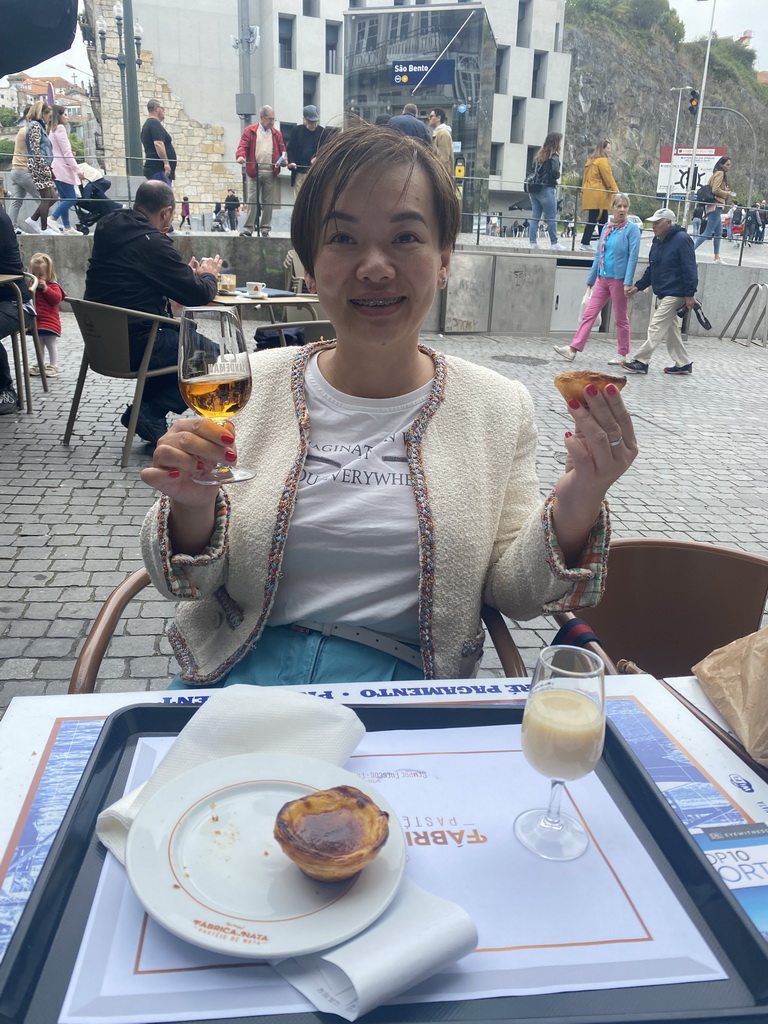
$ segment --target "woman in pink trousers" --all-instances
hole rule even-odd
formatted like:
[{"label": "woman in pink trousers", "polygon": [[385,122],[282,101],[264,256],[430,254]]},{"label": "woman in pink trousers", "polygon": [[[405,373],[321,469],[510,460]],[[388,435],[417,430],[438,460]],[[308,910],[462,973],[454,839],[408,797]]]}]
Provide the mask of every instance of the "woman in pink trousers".
[{"label": "woman in pink trousers", "polygon": [[618,335],[618,353],[608,360],[609,364],[618,365],[630,357],[630,330],[627,293],[632,286],[639,253],[640,241],[640,229],[628,220],[629,199],[624,193],[617,193],[613,200],[611,208],[612,217],[602,232],[586,284],[591,290],[591,297],[585,309],[575,336],[569,346],[554,346],[555,353],[571,362],[585,347],[596,319],[608,301],[612,300]]}]

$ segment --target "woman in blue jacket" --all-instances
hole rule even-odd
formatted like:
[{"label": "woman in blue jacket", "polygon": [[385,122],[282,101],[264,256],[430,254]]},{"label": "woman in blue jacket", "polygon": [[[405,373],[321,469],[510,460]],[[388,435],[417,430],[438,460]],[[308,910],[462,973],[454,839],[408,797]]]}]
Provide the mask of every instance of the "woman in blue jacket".
[{"label": "woman in blue jacket", "polygon": [[617,366],[630,357],[630,328],[627,293],[632,286],[639,253],[640,241],[640,229],[628,220],[629,199],[624,193],[617,193],[611,205],[612,219],[603,230],[586,284],[591,290],[591,297],[585,309],[577,331],[569,346],[554,346],[555,352],[571,362],[585,347],[596,319],[608,301],[612,301],[617,326],[618,344],[618,354],[607,361]]}]

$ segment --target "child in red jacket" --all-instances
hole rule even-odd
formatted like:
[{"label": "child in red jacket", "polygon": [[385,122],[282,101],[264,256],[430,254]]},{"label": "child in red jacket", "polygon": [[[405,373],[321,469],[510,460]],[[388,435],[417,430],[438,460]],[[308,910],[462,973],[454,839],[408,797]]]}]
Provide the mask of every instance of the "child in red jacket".
[{"label": "child in red jacket", "polygon": [[[61,325],[59,313],[59,304],[66,295],[56,281],[56,273],[52,258],[47,253],[35,253],[30,259],[29,270],[38,280],[37,288],[35,292],[35,302],[37,317],[38,334],[47,351],[48,359],[43,371],[47,377],[55,377],[59,375],[58,362],[58,341],[61,335]],[[32,365],[30,372],[36,375],[41,375],[41,367]]]}]

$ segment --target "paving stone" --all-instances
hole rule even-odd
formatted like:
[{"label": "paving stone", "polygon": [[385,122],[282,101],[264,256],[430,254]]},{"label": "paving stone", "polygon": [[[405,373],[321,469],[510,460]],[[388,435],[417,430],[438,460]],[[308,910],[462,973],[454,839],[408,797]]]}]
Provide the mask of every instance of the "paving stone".
[{"label": "paving stone", "polygon": [[[15,693],[64,692],[84,636],[113,586],[141,564],[138,539],[142,521],[156,496],[140,482],[139,472],[150,460],[137,443],[129,467],[120,468],[120,433],[104,427],[119,418],[133,386],[102,378],[89,379],[89,398],[78,419],[72,446],[60,445],[83,347],[72,314],[64,312],[61,352],[64,374],[46,396],[34,381],[35,415],[0,418],[0,630],[0,706]],[[624,395],[636,421],[641,450],[635,465],[610,491],[615,535],[702,539],[768,555],[768,448],[764,440],[764,399],[759,389],[743,389],[743,379],[761,380],[768,369],[768,350],[708,338],[690,341],[696,374],[682,381],[664,376],[665,352],[656,353],[649,376],[629,379]],[[427,335],[427,343],[522,381],[533,394],[539,430],[538,466],[544,495],[564,469],[563,434],[571,421],[550,380],[563,367],[550,348],[569,336]],[[164,633],[175,606],[149,587],[131,603],[117,630],[116,640],[102,665],[101,689],[164,689],[177,669]],[[557,627],[549,616],[539,616],[528,622],[509,622],[527,669],[532,670],[541,647],[552,640]],[[594,337],[578,365],[601,370],[615,347],[611,338]],[[496,653],[490,649],[479,674],[497,678],[501,671]],[[47,654],[29,656],[41,643]],[[27,653],[19,657],[19,643],[26,644]]]},{"label": "paving stone", "polygon": [[[38,664],[38,660],[11,657],[0,661],[0,680],[7,681],[33,678],[34,671]],[[3,685],[3,697],[6,692],[6,685]]]}]

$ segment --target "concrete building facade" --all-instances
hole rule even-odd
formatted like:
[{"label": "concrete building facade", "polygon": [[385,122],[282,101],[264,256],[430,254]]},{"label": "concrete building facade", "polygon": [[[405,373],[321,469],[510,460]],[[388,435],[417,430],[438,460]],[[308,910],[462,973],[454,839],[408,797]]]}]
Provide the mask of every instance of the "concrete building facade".
[{"label": "concrete building facade", "polygon": [[[350,101],[349,54],[382,46],[415,35],[399,26],[416,24],[416,48],[421,47],[444,10],[449,13],[485,9],[494,46],[484,51],[482,74],[492,84],[483,100],[491,131],[483,134],[475,161],[486,190],[488,210],[507,216],[509,207],[526,199],[521,186],[533,156],[549,131],[564,130],[571,56],[561,51],[565,0],[486,0],[485,4],[422,0],[398,0],[384,5],[371,0],[250,0],[249,22],[258,28],[259,44],[250,56],[251,87],[257,108],[265,102],[273,106],[284,135],[300,120],[303,106],[311,102],[319,107],[322,125],[340,124],[349,106],[364,116],[366,104],[359,104],[359,82]],[[189,195],[194,209],[221,198],[231,186],[242,195],[241,173],[233,158],[244,123],[235,111],[235,97],[240,91],[238,54],[231,41],[239,34],[236,6],[229,0],[134,0],[134,15],[143,27],[142,66],[138,69],[139,101],[143,115],[147,99],[157,96],[166,105],[166,122],[179,155],[178,192]],[[109,173],[120,174],[123,157],[122,120],[119,72],[114,62],[102,63],[93,47],[91,65],[98,78],[103,138]],[[114,34],[110,2],[86,0],[86,14],[92,27],[102,14]],[[288,206],[292,200],[288,173],[280,176],[282,200]],[[410,98],[405,89],[390,97],[393,114]],[[358,29],[361,19],[376,25],[376,37]],[[449,123],[460,116],[453,107],[449,111]],[[115,38],[108,37],[108,50],[115,52]],[[344,38],[354,23],[355,39]]]}]

